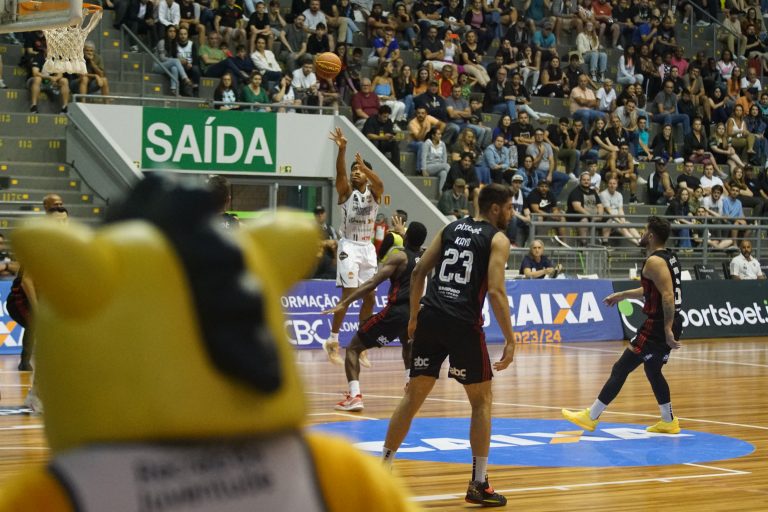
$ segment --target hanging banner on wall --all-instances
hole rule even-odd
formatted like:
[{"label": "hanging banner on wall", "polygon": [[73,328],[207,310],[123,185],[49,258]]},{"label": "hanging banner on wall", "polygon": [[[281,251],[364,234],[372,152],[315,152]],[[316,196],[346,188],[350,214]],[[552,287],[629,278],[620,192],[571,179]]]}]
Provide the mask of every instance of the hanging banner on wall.
[{"label": "hanging banner on wall", "polygon": [[[682,295],[683,339],[756,336],[764,336],[768,330],[768,282],[762,281],[701,280],[701,281],[682,281]],[[642,312],[643,300],[627,300],[620,303],[618,308],[620,312],[625,339],[631,339],[646,317]],[[615,291],[622,291],[639,287],[639,281],[615,281],[614,286]]]},{"label": "hanging banner on wall", "polygon": [[2,304],[2,311],[0,311],[0,355],[5,354],[19,354],[21,351],[21,340],[23,335],[24,329],[18,324],[8,315],[6,302],[12,286],[12,280],[0,280],[0,304]]},{"label": "hanging banner on wall", "polygon": [[277,114],[207,110],[178,109],[169,117],[169,109],[145,107],[143,111],[142,130],[141,164],[143,169],[165,169],[185,171],[212,171],[243,174],[256,173],[275,173],[277,154]]},{"label": "hanging banner on wall", "polygon": [[[614,291],[610,280],[513,280],[506,283],[516,342],[538,344],[580,341],[601,341],[621,339],[622,335],[620,318],[616,308],[608,308],[602,304],[602,299]],[[338,303],[340,294],[333,281],[314,280],[301,282],[288,294],[281,298],[286,317],[286,332],[291,342],[299,348],[319,348],[330,333],[332,317],[328,315],[321,315],[320,311],[332,307]],[[350,307],[342,325],[339,336],[342,346],[346,346],[358,328],[360,301]],[[487,343],[503,343],[502,334],[487,300],[483,308],[483,323]],[[385,284],[377,289],[374,311],[378,311],[386,305],[386,293],[389,285]]]}]

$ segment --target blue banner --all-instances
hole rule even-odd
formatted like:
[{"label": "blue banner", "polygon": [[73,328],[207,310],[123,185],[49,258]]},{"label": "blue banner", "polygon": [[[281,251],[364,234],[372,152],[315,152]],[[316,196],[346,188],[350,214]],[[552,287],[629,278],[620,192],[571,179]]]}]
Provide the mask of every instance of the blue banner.
[{"label": "blue banner", "polygon": [[5,354],[19,354],[21,351],[21,340],[24,329],[19,325],[8,315],[6,302],[12,285],[12,280],[0,280],[0,304],[2,304],[2,309],[0,312],[0,355]]},{"label": "blue banner", "polygon": [[[506,283],[516,341],[520,343],[558,343],[563,342],[620,340],[623,336],[620,317],[617,308],[608,308],[602,304],[602,299],[614,291],[611,281],[605,280],[511,280]],[[281,298],[286,317],[286,332],[291,342],[299,348],[319,348],[321,342],[330,335],[332,316],[319,314],[323,310],[332,307],[340,301],[340,292],[333,281],[313,280],[299,283],[290,293]],[[359,300],[349,308],[339,334],[341,345],[346,346],[358,328],[360,304]],[[485,302],[483,310],[484,329],[488,343],[500,343],[504,341],[500,329],[493,316],[489,303]],[[377,289],[374,311],[378,311],[386,305],[387,283]]]}]

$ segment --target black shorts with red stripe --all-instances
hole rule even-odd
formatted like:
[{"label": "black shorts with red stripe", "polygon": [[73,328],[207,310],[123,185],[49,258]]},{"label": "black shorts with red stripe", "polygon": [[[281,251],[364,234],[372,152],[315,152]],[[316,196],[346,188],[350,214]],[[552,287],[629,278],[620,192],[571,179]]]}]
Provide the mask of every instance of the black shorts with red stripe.
[{"label": "black shorts with red stripe", "polygon": [[[642,356],[649,354],[659,354],[666,355],[671,351],[671,347],[667,346],[664,330],[664,323],[663,319],[647,318],[635,335],[630,341],[631,349],[636,354]],[[678,315],[674,319],[672,328],[675,340],[679,340],[682,334],[682,317]]]},{"label": "black shorts with red stripe", "polygon": [[409,318],[409,307],[406,305],[392,307],[387,306],[378,313],[368,318],[363,324],[357,332],[358,336],[366,348],[372,348],[385,346],[394,341],[399,340],[401,344],[407,342],[407,329]]},{"label": "black shorts with red stripe", "polygon": [[458,321],[433,308],[425,307],[420,312],[412,346],[410,377],[424,375],[438,378],[443,361],[448,357],[449,361],[448,376],[455,379],[462,384],[473,384],[491,380],[493,375],[482,326]]}]

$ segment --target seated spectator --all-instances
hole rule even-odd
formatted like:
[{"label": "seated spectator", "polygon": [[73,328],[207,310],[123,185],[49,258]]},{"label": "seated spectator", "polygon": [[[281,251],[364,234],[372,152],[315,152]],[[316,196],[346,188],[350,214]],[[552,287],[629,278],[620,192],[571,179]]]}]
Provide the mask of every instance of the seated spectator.
[{"label": "seated spectator", "polygon": [[715,168],[713,164],[705,164],[703,168],[703,174],[700,179],[700,183],[699,183],[702,188],[704,196],[710,195],[713,187],[716,186],[724,187],[724,181],[718,176],[714,176]]},{"label": "seated spectator", "polygon": [[519,74],[521,78],[520,84],[525,87],[527,91],[537,91],[541,70],[537,63],[532,47],[528,46],[523,49],[523,51],[517,54],[516,68],[512,72],[512,76]]},{"label": "seated spectator", "polygon": [[314,70],[314,66],[311,59],[307,58],[303,63],[301,68],[294,70],[291,84],[296,98],[306,105],[320,105],[320,100],[318,96],[319,86]]},{"label": "seated spectator", "polygon": [[663,157],[654,157],[655,168],[648,181],[648,198],[649,204],[653,205],[657,204],[664,205],[675,196],[675,191],[672,185],[670,177],[666,167],[667,162]]},{"label": "seated spectator", "polygon": [[580,75],[578,79],[578,85],[570,91],[570,109],[572,117],[576,120],[582,121],[586,125],[590,125],[597,119],[603,119],[605,114],[597,110],[598,102],[594,91],[588,86],[589,80],[586,75]]},{"label": "seated spectator", "polygon": [[647,128],[648,122],[646,117],[638,117],[637,122],[637,146],[635,151],[635,155],[639,161],[647,161],[653,159],[653,153],[649,145],[649,132]]},{"label": "seated spectator", "polygon": [[514,163],[510,155],[510,149],[504,145],[504,139],[502,135],[498,135],[494,140],[493,144],[489,145],[484,152],[484,156],[485,166],[490,170],[491,176],[491,180],[495,183],[510,183],[512,175],[515,174],[517,166],[517,153],[515,147],[514,156]]},{"label": "seated spectator", "polygon": [[[87,73],[78,75],[78,79],[72,84],[73,88],[77,87],[80,94],[92,94],[100,90],[102,96],[107,96],[110,94],[109,89],[109,81],[106,75],[104,65],[102,59],[95,51],[95,44],[91,41],[86,41],[83,48],[84,60],[85,60]],[[173,29],[175,33],[175,27]]]},{"label": "seated spectator", "polygon": [[570,93],[570,89],[567,78],[560,68],[560,61],[559,57],[555,56],[550,61],[547,66],[541,70],[540,85],[537,96],[563,98]]},{"label": "seated spectator", "polygon": [[234,0],[225,0],[225,3],[220,5],[216,13],[213,24],[215,32],[219,34],[230,48],[235,47],[239,44],[246,44],[247,40],[247,36],[244,27],[245,23],[244,12],[241,6]]},{"label": "seated spectator", "polygon": [[[535,31],[532,40],[533,46],[536,50],[535,59],[535,65],[538,69],[542,66],[547,66],[551,59],[557,56],[557,39],[553,31],[553,23],[550,21],[545,21],[542,25],[540,30]],[[533,82],[532,87],[535,87],[537,84]]]},{"label": "seated spectator", "polygon": [[158,39],[164,38],[167,28],[171,26],[178,27],[181,21],[181,17],[180,4],[175,2],[174,0],[161,0],[158,2],[157,17],[157,35]]},{"label": "seated spectator", "polygon": [[665,124],[662,129],[661,132],[656,135],[653,140],[650,147],[652,152],[655,157],[661,157],[667,160],[675,160],[676,163],[681,163],[683,160],[681,155],[677,148],[677,144],[673,136],[673,129],[671,124]]},{"label": "seated spectator", "polygon": [[676,182],[678,190],[682,188],[686,189],[692,192],[696,187],[700,185],[700,178],[693,175],[694,171],[694,163],[691,161],[686,161],[684,164],[682,173],[676,178]]},{"label": "seated spectator", "polygon": [[368,66],[377,67],[384,62],[396,62],[400,57],[400,51],[398,43],[394,33],[394,28],[388,25],[384,30],[384,37],[377,37],[373,39],[373,48],[371,54],[368,59]]},{"label": "seated spectator", "polygon": [[[418,44],[417,33],[418,27],[413,18],[409,13],[404,3],[396,3],[395,8],[394,16],[396,36],[402,43],[403,49],[408,50],[417,48]],[[459,0],[455,0],[457,4]],[[351,44],[351,37],[349,41]]]},{"label": "seated spectator", "polygon": [[566,173],[571,181],[578,181],[575,175],[578,171],[579,167],[580,152],[575,147],[575,140],[571,138],[569,129],[570,125],[569,119],[565,117],[561,117],[557,125],[553,124],[548,125],[547,129],[544,133],[544,140],[550,144],[555,154],[555,159],[564,163]]},{"label": "seated spectator", "polygon": [[446,148],[445,143],[440,139],[443,135],[439,127],[435,127],[430,130],[425,141],[421,149],[421,172],[422,176],[439,176],[438,190],[443,190],[443,186],[448,176],[448,171],[451,167],[448,163],[448,148]]},{"label": "seated spectator", "polygon": [[[434,117],[427,114],[427,109],[423,106],[416,107],[416,116],[409,122],[408,127],[409,133],[411,137],[411,141],[409,144],[409,150],[416,152],[416,170],[420,175],[422,171],[422,158],[423,145],[427,139],[430,132],[435,128],[442,130],[446,125]],[[354,107],[354,97],[353,99],[353,109]]]},{"label": "seated spectator", "polygon": [[597,150],[599,158],[603,159],[608,158],[612,158],[619,148],[612,144],[606,132],[606,124],[604,118],[599,118],[594,121],[590,135],[590,137],[593,147]]},{"label": "seated spectator", "polygon": [[515,98],[511,91],[512,85],[512,81],[507,79],[507,70],[501,67],[496,74],[496,78],[493,82],[489,82],[485,89],[484,102],[484,109],[486,112],[500,114],[508,114],[514,121],[517,117],[517,112]]},{"label": "seated spectator", "polygon": [[463,179],[466,183],[467,188],[469,192],[468,198],[471,203],[480,187],[480,182],[477,173],[475,172],[474,165],[475,160],[473,154],[466,152],[461,155],[460,160],[453,163],[449,172],[443,191],[448,190],[453,187],[453,183],[459,179]]},{"label": "seated spectator", "polygon": [[730,192],[731,186],[737,186],[740,192],[738,198],[741,202],[743,206],[751,208],[752,210],[751,216],[756,217],[761,217],[765,214],[766,203],[761,197],[757,196],[749,185],[745,176],[746,171],[751,169],[751,166],[747,166],[745,169],[739,168],[734,169],[731,176],[725,183],[725,188]]},{"label": "seated spectator", "polygon": [[468,200],[469,190],[464,179],[458,177],[453,183],[451,188],[443,191],[437,205],[438,209],[451,221],[459,219],[469,215],[469,205]]},{"label": "seated spectator", "polygon": [[[526,199],[524,213],[529,219],[533,215],[539,216],[539,220],[554,222],[566,222],[558,205],[556,197],[551,193],[549,183],[544,180],[540,180],[536,189],[530,192]],[[553,237],[554,241],[564,247],[569,248],[570,246],[564,242],[566,231],[564,226],[556,228],[558,235]]]},{"label": "seated spectator", "polygon": [[59,97],[61,102],[60,109],[60,113],[66,113],[70,99],[70,91],[68,79],[61,73],[48,74],[42,71],[46,57],[46,49],[44,45],[36,54],[29,54],[26,60],[27,66],[28,78],[27,82],[30,90],[30,112],[36,114],[39,112],[38,105],[39,97],[41,92],[45,93],[51,98]]},{"label": "seated spectator", "polygon": [[406,106],[404,102],[397,100],[395,92],[395,88],[392,76],[394,68],[392,61],[383,61],[379,66],[375,76],[372,81],[373,92],[379,97],[380,104],[385,104],[390,107],[392,114],[393,122],[405,125],[406,117]]},{"label": "seated spectator", "polygon": [[390,117],[392,111],[388,105],[380,105],[377,116],[372,116],[367,119],[363,125],[362,132],[373,144],[380,151],[385,154],[389,153],[389,159],[396,167],[400,167],[400,153],[399,144],[394,129],[394,125]]},{"label": "seated spectator", "polygon": [[[274,87],[272,95],[272,102],[280,104],[293,106],[297,105],[301,105],[301,100],[296,97],[292,85],[293,77],[291,73],[286,73],[275,87]],[[293,112],[296,110],[280,108],[278,112]]]},{"label": "seated spectator", "polygon": [[[245,103],[250,103],[258,105],[265,105],[270,103],[270,101],[266,90],[262,85],[263,79],[258,70],[254,70],[251,74],[250,81],[242,89],[242,96],[241,101]],[[271,111],[270,107],[265,107],[261,108],[257,108],[256,111],[265,112]]]},{"label": "seated spectator", "polygon": [[[256,67],[247,51],[246,47],[241,44],[236,47],[235,51],[235,55],[227,57],[240,72],[240,76],[246,81],[250,78],[251,74],[256,68]],[[280,78],[278,76],[273,80],[276,81]],[[247,78],[242,76],[247,74]]]},{"label": "seated spectator", "polygon": [[178,29],[176,44],[170,48],[166,48],[169,57],[178,59],[184,70],[187,76],[192,82],[192,88],[198,87],[202,74],[200,66],[199,49],[197,44],[193,41],[189,39],[189,33],[188,29],[182,27]]},{"label": "seated spectator", "polygon": [[616,225],[612,227],[603,228],[602,233],[603,240],[607,241],[613,231],[616,231],[633,244],[639,247],[641,236],[636,228],[622,226],[627,224],[623,207],[623,195],[618,191],[619,181],[615,176],[610,176],[607,180],[607,187],[603,191],[599,193],[599,198],[602,204],[607,218],[605,221]]},{"label": "seated spectator", "polygon": [[730,269],[731,280],[762,280],[766,279],[758,260],[752,257],[752,243],[748,240],[742,240],[739,245],[740,250],[740,254],[732,259],[729,265]]},{"label": "seated spectator", "polygon": [[608,115],[612,113],[616,110],[617,104],[616,102],[617,98],[616,92],[613,86],[613,82],[609,79],[605,79],[601,88],[597,91],[596,95],[598,102],[598,110]]},{"label": "seated spectator", "polygon": [[580,174],[579,181],[579,186],[574,189],[568,196],[568,214],[580,214],[581,216],[568,218],[568,222],[579,222],[578,230],[579,234],[578,246],[586,246],[588,242],[589,232],[588,224],[592,222],[601,222],[604,211],[603,206],[597,193],[591,186],[591,177],[589,172],[585,171]]},{"label": "seated spectator", "polygon": [[319,0],[310,0],[308,8],[303,11],[303,15],[305,19],[304,30],[310,34],[314,34],[317,28],[318,24],[322,23],[323,25],[327,27],[327,20],[324,13],[321,9]]},{"label": "seated spectator", "polygon": [[576,48],[580,62],[585,62],[588,66],[592,82],[603,81],[604,79],[607,67],[607,55],[599,41],[599,37],[595,29],[593,22],[587,21],[584,26],[585,30],[576,37]]},{"label": "seated spectator", "polygon": [[[366,120],[370,117],[377,115],[380,104],[379,97],[373,92],[371,80],[367,78],[363,78],[360,82],[361,90],[356,93],[352,98],[351,103],[353,114],[353,118],[357,127],[361,129]],[[417,110],[417,118],[418,116],[418,108]]]},{"label": "seated spectator", "polygon": [[534,132],[534,141],[527,146],[525,154],[530,155],[533,159],[533,165],[537,172],[540,180],[546,181],[550,183],[553,195],[558,198],[560,193],[569,179],[566,174],[556,170],[556,163],[553,149],[551,145],[545,141],[543,129],[536,129]]},{"label": "seated spectator", "polygon": [[[138,2],[134,1],[127,2],[125,9],[128,11],[123,20],[130,30],[137,35],[150,47],[154,47],[158,39],[157,37],[155,13],[158,8],[158,4],[149,0],[139,0]],[[115,28],[119,28],[120,18],[119,13],[116,13],[115,24]],[[138,47],[132,44],[130,47],[131,51],[138,52]]]},{"label": "seated spectator", "polygon": [[[732,184],[728,192],[727,196],[723,198],[722,207],[722,217],[735,226],[746,226],[747,222],[743,212],[743,206],[739,198],[740,192],[740,187],[736,184]],[[739,235],[739,230],[734,228],[731,232],[731,238],[735,240],[744,237]]]},{"label": "seated spectator", "polygon": [[241,108],[236,103],[240,102],[239,91],[233,87],[233,82],[232,75],[226,71],[222,76],[218,85],[214,92],[214,108],[220,110],[238,110]]},{"label": "seated spectator", "polygon": [[616,178],[619,185],[629,184],[630,192],[630,204],[638,204],[637,193],[638,176],[635,171],[635,162],[630,152],[628,143],[624,143],[619,147],[619,151],[609,159],[605,176],[606,182],[612,178]]},{"label": "seated spectator", "polygon": [[268,47],[271,51],[274,41],[274,37],[269,22],[269,18],[266,7],[263,1],[259,0],[255,3],[254,12],[249,15],[247,26],[245,29],[249,39],[249,47],[252,52],[255,48],[255,44],[257,37],[264,37]]},{"label": "seated spectator", "polygon": [[282,75],[282,71],[277,61],[273,52],[267,49],[267,40],[262,36],[258,36],[255,41],[255,49],[250,57],[253,64],[260,72],[264,80],[268,82],[275,82],[279,80]]},{"label": "seated spectator", "polygon": [[472,117],[469,101],[462,97],[462,90],[461,85],[457,84],[452,87],[451,96],[445,99],[446,108],[451,124],[455,125],[461,130],[469,129],[474,133],[476,138],[481,146],[485,147],[491,143],[491,129],[480,125],[476,125],[469,122]]},{"label": "seated spectator", "polygon": [[511,78],[512,84],[510,88],[511,98],[515,103],[515,108],[519,115],[522,112],[527,112],[531,118],[537,121],[541,120],[544,117],[552,119],[550,115],[545,113],[541,113],[536,111],[529,106],[531,97],[529,92],[522,83],[522,76],[518,73],[514,73]]},{"label": "seated spectator", "polygon": [[630,45],[625,48],[623,53],[619,58],[616,82],[623,85],[638,84],[642,84],[644,77],[639,71],[639,65],[636,69],[635,47]]},{"label": "seated spectator", "polygon": [[432,79],[429,83],[427,91],[414,98],[414,103],[417,109],[420,107],[425,107],[429,115],[439,120],[445,124],[443,138],[448,144],[452,143],[458,134],[459,130],[458,126],[450,122],[445,99],[439,95],[438,82]]},{"label": "seated spectator", "polygon": [[735,104],[732,115],[726,123],[726,133],[729,139],[731,139],[731,143],[737,154],[742,160],[749,159],[755,152],[754,148],[755,138],[749,131],[746,123],[744,107],[740,104]]},{"label": "seated spectator", "polygon": [[702,120],[699,116],[692,118],[692,129],[690,133],[685,136],[684,141],[683,157],[688,161],[698,164],[702,164],[710,161],[714,162],[714,157],[709,151],[709,142],[706,134],[703,128]]},{"label": "seated spectator", "polygon": [[165,38],[159,41],[155,49],[155,55],[161,63],[154,62],[152,72],[159,73],[166,71],[170,74],[170,91],[172,95],[175,95],[179,89],[180,82],[182,86],[182,94],[190,97],[193,93],[193,84],[186,72],[184,67],[179,59],[170,56],[178,46],[177,35],[177,28],[172,26],[167,28]]},{"label": "seated spectator", "polygon": [[[233,81],[233,85],[236,89],[239,79],[248,79],[248,74],[239,70],[231,60],[229,60],[227,55],[221,47],[221,37],[217,31],[213,31],[208,34],[208,44],[200,47],[199,52],[200,62],[203,75],[207,77],[220,78],[226,73],[230,74]],[[233,2],[233,0],[228,0],[228,2]]]},{"label": "seated spectator", "polygon": [[525,200],[526,196],[522,190],[523,178],[520,174],[514,174],[511,179],[510,188],[512,195],[512,202],[514,213],[507,226],[506,234],[514,248],[525,244],[530,235],[530,226],[531,222],[530,218],[525,215]]},{"label": "seated spectator", "polygon": [[326,25],[323,23],[318,23],[313,33],[309,35],[307,42],[307,49],[306,51],[309,55],[316,56],[322,53],[334,51],[335,47],[335,43],[331,35],[328,34]]},{"label": "seated spectator", "polygon": [[291,24],[285,26],[279,36],[281,44],[281,50],[279,56],[281,61],[285,63],[287,71],[292,72],[297,66],[297,62],[299,62],[306,53],[308,36],[304,29],[304,24],[306,19],[303,14],[297,14]]},{"label": "seated spectator", "polygon": [[663,90],[658,93],[653,101],[656,113],[652,116],[652,121],[664,125],[671,125],[673,126],[678,124],[682,126],[684,135],[690,133],[690,121],[687,115],[677,113],[677,106],[678,99],[674,92],[675,83],[671,80],[665,80],[663,86]]},{"label": "seated spectator", "polygon": [[544,245],[541,240],[537,239],[531,243],[529,254],[524,257],[521,263],[520,270],[520,274],[529,279],[542,279],[546,277],[554,278],[562,271],[562,267],[559,263],[557,266],[553,265],[549,258],[544,253]]},{"label": "seated spectator", "polygon": [[[689,225],[694,222],[690,219],[691,213],[689,202],[691,195],[691,190],[684,187],[679,187],[675,197],[669,203],[664,216],[672,217],[676,217],[671,221],[676,224],[684,224]],[[677,241],[676,246],[685,249],[690,249],[692,246],[691,232],[690,228],[685,228],[674,231]]]},{"label": "seated spectator", "polygon": [[540,180],[539,176],[533,164],[533,157],[530,155],[525,155],[522,161],[522,166],[517,171],[515,175],[520,177],[521,187],[524,197],[527,198],[530,193],[537,188]]},{"label": "seated spectator", "polygon": [[384,15],[382,5],[379,3],[373,3],[370,10],[370,13],[367,18],[367,32],[368,40],[372,40],[376,37],[381,37],[384,35],[384,31],[389,25],[388,21]]},{"label": "seated spectator", "polygon": [[478,42],[478,34],[474,31],[466,32],[465,41],[461,46],[461,58],[458,63],[463,66],[464,72],[476,80],[480,87],[486,87],[491,80],[482,64],[484,50]]},{"label": "seated spectator", "polygon": [[714,158],[715,162],[719,165],[727,164],[732,172],[735,168],[740,167],[744,168],[745,164],[739,156],[732,144],[731,138],[727,135],[724,123],[718,123],[715,128],[715,132],[709,140],[709,146]]},{"label": "seated spectator", "polygon": [[[178,28],[184,28],[188,30],[192,36],[196,36],[199,44],[205,43],[206,25],[201,21],[201,17],[203,10],[201,5],[193,0],[181,0],[180,5],[180,20]],[[166,38],[168,28],[166,26]]]}]

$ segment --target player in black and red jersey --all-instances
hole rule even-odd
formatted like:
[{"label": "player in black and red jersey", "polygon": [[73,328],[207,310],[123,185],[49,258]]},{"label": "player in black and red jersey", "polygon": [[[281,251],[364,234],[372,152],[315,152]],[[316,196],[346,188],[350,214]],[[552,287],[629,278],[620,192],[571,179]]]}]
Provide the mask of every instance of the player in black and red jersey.
[{"label": "player in black and red jersey", "polygon": [[367,296],[383,281],[390,278],[390,286],[386,307],[363,322],[346,349],[345,356],[345,369],[349,390],[344,400],[336,404],[335,409],[355,412],[363,410],[363,403],[359,380],[360,368],[360,354],[368,348],[383,347],[396,340],[400,340],[405,369],[410,370],[410,342],[407,332],[410,308],[410,283],[411,275],[422,253],[422,246],[427,234],[426,227],[417,221],[410,224],[403,240],[403,247],[392,247],[387,254],[386,261],[376,274],[346,297],[335,307],[322,312],[328,314],[346,310],[352,302]]},{"label": "player in black and red jersey", "polygon": [[640,288],[614,293],[604,299],[605,305],[612,306],[625,299],[644,299],[643,312],[648,316],[628,347],[613,367],[611,374],[593,405],[589,408],[579,411],[561,410],[565,418],[586,430],[593,431],[598,423],[599,416],[619,393],[629,374],[642,364],[655,396],[661,412],[661,421],[645,429],[650,432],[676,434],[680,432],[679,420],[673,416],[669,386],[661,370],[668,360],[671,350],[681,348],[679,340],[682,333],[681,300],[681,270],[677,257],[664,247],[670,233],[669,221],[652,215],[647,222],[645,233],[640,241],[640,245],[646,248],[647,257],[642,267]]},{"label": "player in black and red jersey", "polygon": [[[448,224],[436,236],[412,273],[408,333],[412,337],[410,382],[405,394],[391,418],[383,449],[382,459],[389,466],[408,432],[412,420],[434,386],[444,360],[448,357],[450,364],[448,375],[463,384],[472,409],[470,437],[473,459],[473,471],[465,499],[469,502],[486,506],[504,506],[507,498],[495,492],[488,482],[486,473],[490,443],[490,430],[492,395],[491,389],[492,369],[484,337],[482,311],[486,293],[506,343],[501,360],[492,365],[495,370],[503,370],[513,362],[514,342],[503,270],[509,255],[510,243],[504,232],[513,212],[512,195],[510,188],[496,183],[482,189],[479,195],[479,215],[474,218],[464,218]],[[425,279],[434,268],[434,275],[430,280],[426,295],[422,298]]]}]

